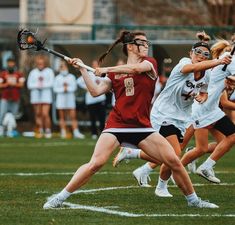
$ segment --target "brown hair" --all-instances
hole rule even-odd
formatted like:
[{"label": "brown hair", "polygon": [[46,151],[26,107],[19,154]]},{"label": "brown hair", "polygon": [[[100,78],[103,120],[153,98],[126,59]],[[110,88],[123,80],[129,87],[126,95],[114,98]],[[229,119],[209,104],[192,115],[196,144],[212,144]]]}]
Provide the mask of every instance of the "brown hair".
[{"label": "brown hair", "polygon": [[204,32],[206,31],[201,31],[203,32],[198,32],[197,31],[196,36],[199,40],[199,42],[197,42],[191,47],[194,49],[198,47],[206,47],[210,52],[210,47],[208,43],[209,43],[210,39],[211,39],[209,35]]},{"label": "brown hair", "polygon": [[102,63],[104,59],[118,43],[122,43],[123,45],[123,53],[127,56],[128,56],[127,49],[127,45],[128,43],[132,43],[135,38],[135,36],[140,35],[146,36],[146,34],[145,33],[140,31],[132,32],[124,30],[124,31],[121,32],[119,37],[108,49],[105,53],[100,56],[98,60],[99,64],[101,64]]}]

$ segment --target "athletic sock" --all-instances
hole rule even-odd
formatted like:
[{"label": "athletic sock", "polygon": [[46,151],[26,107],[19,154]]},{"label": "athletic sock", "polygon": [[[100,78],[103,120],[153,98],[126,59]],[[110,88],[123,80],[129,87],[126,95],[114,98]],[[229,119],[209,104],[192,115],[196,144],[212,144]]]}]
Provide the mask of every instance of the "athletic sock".
[{"label": "athletic sock", "polygon": [[142,166],[144,172],[148,174],[150,174],[153,170],[149,164],[148,162],[146,163]]},{"label": "athletic sock", "polygon": [[160,175],[159,177],[157,187],[159,189],[166,189],[167,188],[168,180],[164,180],[160,178]]},{"label": "athletic sock", "polygon": [[186,199],[188,203],[190,203],[194,202],[198,200],[198,197],[196,193],[194,191],[192,194],[185,196]]},{"label": "athletic sock", "polygon": [[57,196],[58,198],[64,201],[65,200],[73,193],[68,192],[66,189],[63,189]]},{"label": "athletic sock", "polygon": [[206,161],[203,163],[203,167],[208,168],[212,168],[216,163],[216,161],[212,160],[209,156]]},{"label": "athletic sock", "polygon": [[132,159],[139,158],[140,154],[141,149],[140,151],[140,149],[135,149],[127,147],[125,147],[127,151],[127,159]]}]

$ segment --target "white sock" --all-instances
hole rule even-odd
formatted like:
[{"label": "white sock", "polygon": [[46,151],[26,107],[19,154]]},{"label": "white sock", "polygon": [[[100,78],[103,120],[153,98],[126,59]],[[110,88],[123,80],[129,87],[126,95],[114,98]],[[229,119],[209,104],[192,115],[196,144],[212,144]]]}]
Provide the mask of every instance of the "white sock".
[{"label": "white sock", "polygon": [[39,130],[38,130],[40,134],[43,134],[44,132],[43,128],[39,128]]},{"label": "white sock", "polygon": [[76,135],[80,133],[79,129],[74,129],[73,131],[73,135]]},{"label": "white sock", "polygon": [[66,189],[63,189],[57,196],[58,198],[64,201],[65,200],[73,193],[68,192]]},{"label": "white sock", "polygon": [[50,128],[46,128],[45,131],[45,133],[51,133],[51,129]]},{"label": "white sock", "polygon": [[140,152],[142,150],[138,149],[134,149],[125,147],[125,148],[127,151],[127,159],[134,159],[139,158]]},{"label": "white sock", "polygon": [[194,191],[192,194],[185,196],[186,200],[191,203],[197,201],[198,199],[198,197],[196,193]]},{"label": "white sock", "polygon": [[67,136],[66,135],[66,130],[65,129],[61,129],[61,135]]},{"label": "white sock", "polygon": [[153,170],[150,166],[148,162],[146,163],[142,166],[142,167],[145,172],[145,173],[150,174]]},{"label": "white sock", "polygon": [[160,178],[160,175],[159,177],[157,187],[157,188],[162,189],[166,189],[167,188],[168,180],[164,180]]},{"label": "white sock", "polygon": [[212,160],[209,156],[206,161],[202,164],[204,166],[202,167],[208,168],[212,168],[216,163],[216,161]]}]

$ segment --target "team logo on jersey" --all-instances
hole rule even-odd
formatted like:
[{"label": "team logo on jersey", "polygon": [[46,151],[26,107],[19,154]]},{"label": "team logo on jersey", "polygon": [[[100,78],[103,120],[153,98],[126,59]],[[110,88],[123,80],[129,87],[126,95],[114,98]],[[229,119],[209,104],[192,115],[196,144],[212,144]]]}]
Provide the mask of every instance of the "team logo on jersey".
[{"label": "team logo on jersey", "polygon": [[197,127],[199,124],[200,124],[198,119],[197,121],[196,119],[195,123]]}]

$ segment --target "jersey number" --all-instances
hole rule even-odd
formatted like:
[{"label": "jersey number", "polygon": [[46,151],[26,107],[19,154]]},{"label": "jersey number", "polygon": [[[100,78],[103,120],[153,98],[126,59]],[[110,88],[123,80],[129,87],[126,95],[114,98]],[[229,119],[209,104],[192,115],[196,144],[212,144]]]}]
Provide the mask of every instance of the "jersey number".
[{"label": "jersey number", "polygon": [[133,96],[134,94],[134,82],[133,78],[126,78],[125,80],[124,78],[124,83],[126,91],[126,96]]}]

